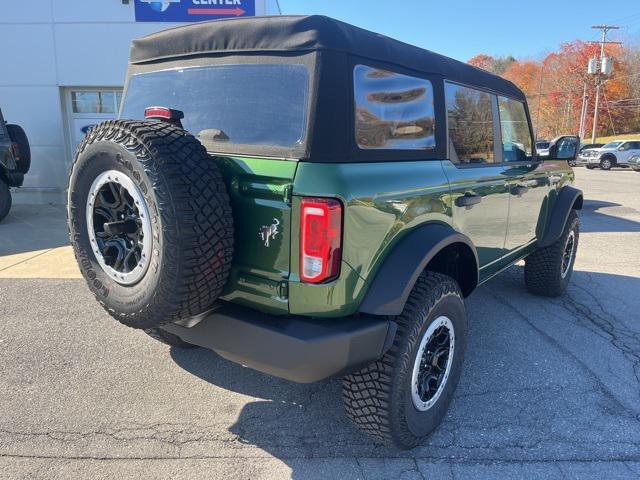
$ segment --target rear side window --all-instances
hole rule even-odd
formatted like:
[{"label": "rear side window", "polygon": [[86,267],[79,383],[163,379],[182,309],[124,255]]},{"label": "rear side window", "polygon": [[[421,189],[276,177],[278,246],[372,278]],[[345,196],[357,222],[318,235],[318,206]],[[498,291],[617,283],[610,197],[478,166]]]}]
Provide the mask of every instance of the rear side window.
[{"label": "rear side window", "polygon": [[362,65],[357,65],[354,70],[355,120],[356,139],[358,147],[362,149],[411,150],[430,150],[435,148],[435,122],[433,89],[431,81]]},{"label": "rear side window", "polygon": [[[503,97],[498,97],[498,101],[502,139],[503,161],[508,162],[531,160],[532,154],[532,139],[524,104],[522,102]],[[537,148],[549,148],[549,142],[543,142],[546,146],[540,146]]]},{"label": "rear side window", "polygon": [[495,162],[494,145],[493,118],[491,100],[491,95],[482,91],[450,83],[445,83],[445,91],[451,159],[454,163],[471,164],[480,164],[491,163]]},{"label": "rear side window", "polygon": [[244,145],[262,145],[280,147],[293,147],[303,142],[306,132],[309,89],[309,74],[306,66],[295,64],[268,64],[252,65],[243,64],[239,65],[221,65],[167,70],[132,76],[129,82],[123,107],[121,118],[134,119],[144,118],[144,109],[151,106],[162,106],[183,111],[184,115],[182,122],[185,129],[196,135],[205,130],[219,130],[225,134],[218,136],[220,143]]}]

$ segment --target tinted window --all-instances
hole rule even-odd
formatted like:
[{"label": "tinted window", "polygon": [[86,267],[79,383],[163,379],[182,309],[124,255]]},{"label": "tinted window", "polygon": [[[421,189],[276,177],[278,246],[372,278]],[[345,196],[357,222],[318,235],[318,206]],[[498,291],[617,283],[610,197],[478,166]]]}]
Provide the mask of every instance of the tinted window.
[{"label": "tinted window", "polygon": [[[539,149],[548,149],[550,145],[550,143],[548,142],[540,142],[536,143],[536,148]],[[502,120],[502,111],[501,113],[501,122]]]},{"label": "tinted window", "polygon": [[219,130],[223,132],[218,138],[228,137],[225,143],[249,145],[265,145],[281,147],[293,147],[305,138],[309,76],[307,68],[303,65],[225,65],[169,70],[137,75],[130,78],[121,118],[143,119],[145,107],[162,106],[184,111],[183,127],[195,135],[204,130]]},{"label": "tinted window", "polygon": [[468,163],[494,163],[494,149],[493,118],[490,94],[473,89],[453,84],[445,83],[445,90],[451,158],[453,162]]},{"label": "tinted window", "polygon": [[[530,160],[532,155],[532,141],[524,103],[503,97],[498,97],[498,101],[502,140],[503,156],[503,161],[508,162]],[[549,148],[549,142],[546,146],[541,148]]]},{"label": "tinted window", "polygon": [[354,70],[355,111],[356,125],[356,140],[359,147],[365,149],[426,150],[435,148],[435,123],[433,90],[431,82],[427,80],[408,76],[384,70],[358,65]]}]

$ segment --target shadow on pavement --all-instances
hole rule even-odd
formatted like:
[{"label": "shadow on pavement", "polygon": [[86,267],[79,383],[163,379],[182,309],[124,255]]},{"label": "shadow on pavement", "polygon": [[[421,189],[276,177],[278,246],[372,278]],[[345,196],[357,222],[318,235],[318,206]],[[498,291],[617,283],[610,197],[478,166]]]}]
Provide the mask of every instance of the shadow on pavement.
[{"label": "shadow on pavement", "polygon": [[[625,321],[626,309],[637,312],[640,308],[640,299],[635,297],[620,305],[619,292],[640,291],[640,278],[575,270],[568,296],[558,299],[539,298],[528,294],[523,286],[522,267],[513,267],[480,288],[468,301],[469,323],[469,344],[465,367],[453,404],[443,423],[423,446],[407,453],[374,444],[350,425],[342,406],[340,381],[330,380],[312,385],[301,385],[270,377],[227,361],[205,349],[171,349],[172,359],[183,369],[207,382],[251,398],[229,429],[243,443],[254,445],[287,463],[293,469],[293,478],[323,478],[320,473],[299,470],[301,458],[399,457],[440,459],[534,461],[606,459],[624,457],[629,450],[637,451],[640,440],[640,410],[633,407],[637,399],[637,382],[632,382],[633,368],[640,368],[640,359],[634,366],[633,353],[640,351],[640,326]],[[606,369],[615,369],[617,378],[612,378]],[[595,289],[600,293],[596,299],[588,289]],[[623,377],[630,371],[630,379]]]},{"label": "shadow on pavement", "polygon": [[9,214],[0,224],[0,256],[4,256],[54,248],[68,245],[69,241],[66,222],[66,208],[61,205],[23,205],[19,204],[13,206]]},{"label": "shadow on pavement", "polygon": [[581,215],[582,221],[581,230],[583,233],[600,232],[640,232],[640,222],[626,219],[619,216],[620,214],[639,213],[634,209],[612,202],[592,200],[585,199]]}]

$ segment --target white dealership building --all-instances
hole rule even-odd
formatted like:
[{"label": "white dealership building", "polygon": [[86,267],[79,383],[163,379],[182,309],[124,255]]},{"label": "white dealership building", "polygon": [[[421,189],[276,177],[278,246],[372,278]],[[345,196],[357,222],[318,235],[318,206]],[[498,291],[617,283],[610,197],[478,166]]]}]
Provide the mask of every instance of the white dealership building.
[{"label": "white dealership building", "polygon": [[26,203],[63,203],[65,199],[68,171],[75,148],[90,126],[117,116],[126,70],[129,50],[132,39],[186,22],[228,17],[281,14],[277,0],[46,0],[6,1],[0,3],[0,53],[2,68],[0,72],[0,105],[6,121],[19,124],[25,129],[31,144],[32,166],[22,188],[15,191],[14,201]]}]

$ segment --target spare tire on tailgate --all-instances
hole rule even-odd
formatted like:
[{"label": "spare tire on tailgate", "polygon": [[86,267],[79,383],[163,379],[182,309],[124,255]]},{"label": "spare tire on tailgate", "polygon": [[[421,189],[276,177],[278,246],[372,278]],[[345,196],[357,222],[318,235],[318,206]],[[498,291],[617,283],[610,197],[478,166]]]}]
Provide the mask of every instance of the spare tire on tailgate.
[{"label": "spare tire on tailgate", "polygon": [[206,312],[221,292],[229,274],[233,251],[233,223],[230,202],[220,171],[198,140],[183,129],[157,121],[139,121],[117,120],[103,123],[92,129],[78,148],[70,176],[68,208],[70,238],[80,269],[90,288],[104,308],[116,319],[130,327],[148,329]]}]

